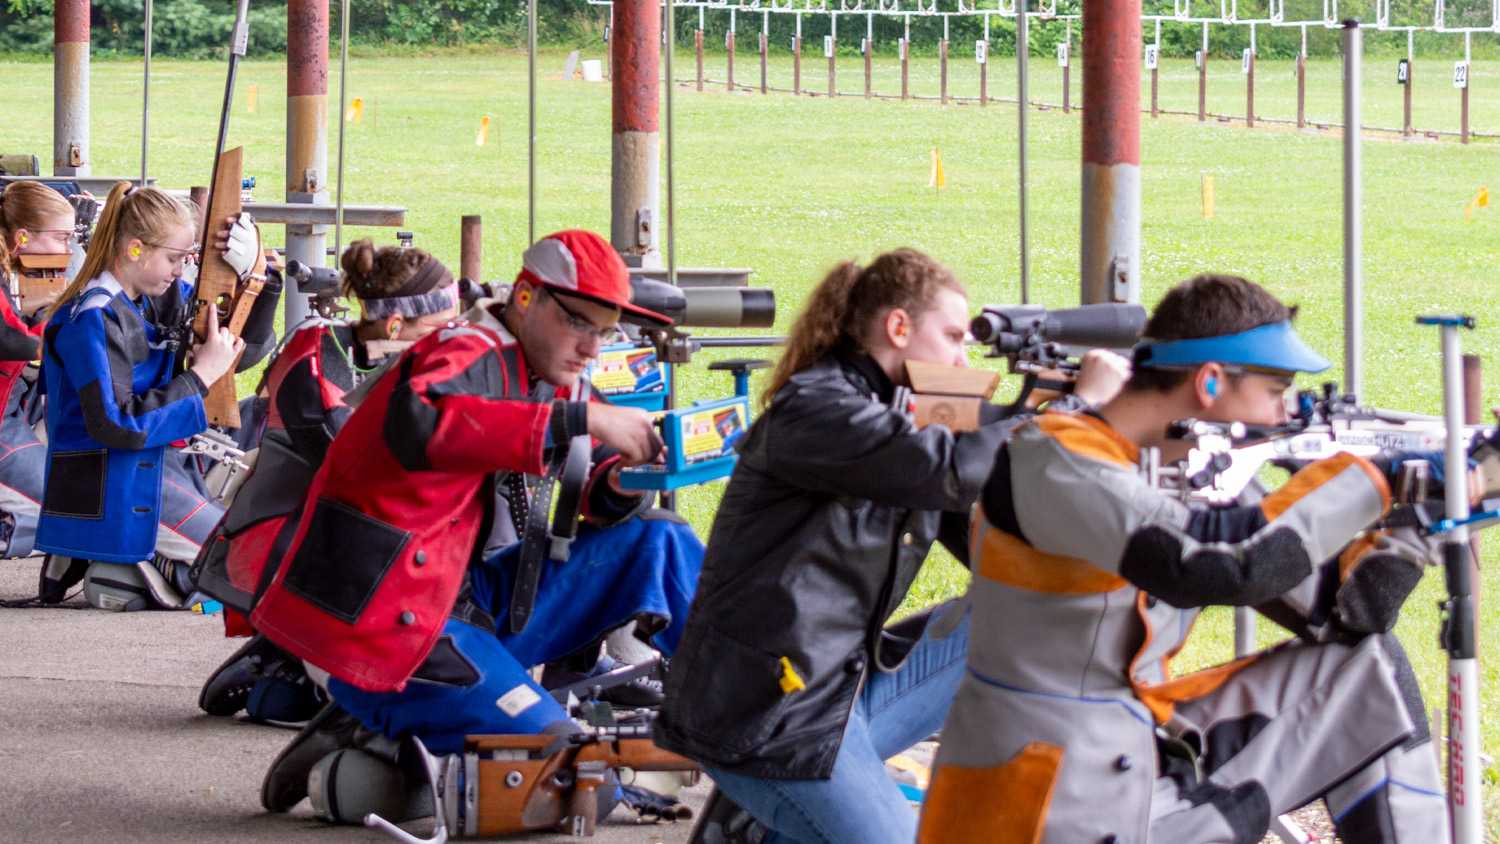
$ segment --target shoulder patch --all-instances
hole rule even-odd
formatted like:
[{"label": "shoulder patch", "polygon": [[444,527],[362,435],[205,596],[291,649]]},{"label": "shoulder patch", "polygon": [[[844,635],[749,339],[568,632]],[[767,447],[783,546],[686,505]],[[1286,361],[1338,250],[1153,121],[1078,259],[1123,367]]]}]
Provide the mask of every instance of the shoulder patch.
[{"label": "shoulder patch", "polygon": [[1044,413],[1034,419],[1034,423],[1042,434],[1056,441],[1068,451],[1088,457],[1132,468],[1139,460],[1139,448],[1102,421],[1090,415],[1070,413]]}]

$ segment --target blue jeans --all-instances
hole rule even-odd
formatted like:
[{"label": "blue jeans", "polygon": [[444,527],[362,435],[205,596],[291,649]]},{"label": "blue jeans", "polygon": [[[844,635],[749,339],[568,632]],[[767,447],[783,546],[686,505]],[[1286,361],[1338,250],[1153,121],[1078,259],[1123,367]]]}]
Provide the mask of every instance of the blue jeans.
[{"label": "blue jeans", "polygon": [[893,674],[876,674],[869,679],[852,710],[835,763],[831,780],[782,780],[755,778],[710,768],[706,771],[724,793],[772,831],[764,844],[913,844],[918,822],[909,802],[885,770],[883,762],[940,730],[964,672],[969,623],[966,618],[950,636],[936,641],[923,637],[901,669]]},{"label": "blue jeans", "polygon": [[520,635],[509,632],[508,610],[520,543],[505,547],[471,570],[474,601],[495,617],[496,630],[485,630],[457,620],[448,619],[428,667],[441,655],[447,668],[438,679],[428,679],[421,669],[401,692],[367,692],[333,677],[327,682],[331,697],[367,726],[395,739],[406,733],[421,738],[431,751],[440,755],[462,752],[465,736],[485,734],[537,734],[551,723],[567,719],[565,709],[527,675],[527,668],[561,658],[597,643],[602,636],[634,619],[658,619],[666,624],[652,642],[667,656],[676,648],[701,568],[703,546],[686,523],[638,517],[615,527],[582,533],[574,541],[568,561],[544,561],[532,620]]}]

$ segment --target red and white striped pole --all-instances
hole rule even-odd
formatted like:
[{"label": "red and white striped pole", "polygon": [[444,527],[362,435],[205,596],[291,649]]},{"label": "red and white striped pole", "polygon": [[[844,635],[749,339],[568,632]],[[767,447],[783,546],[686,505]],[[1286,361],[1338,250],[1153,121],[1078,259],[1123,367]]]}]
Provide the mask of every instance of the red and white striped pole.
[{"label": "red and white striped pole", "polygon": [[660,266],[658,230],[661,225],[659,195],[660,156],[658,68],[661,56],[662,18],[660,5],[654,0],[614,0],[616,25],[611,42],[615,71],[612,90],[611,243],[631,266]]},{"label": "red and white striped pole", "polygon": [[90,174],[89,158],[90,72],[90,0],[56,0],[54,15],[54,123],[53,174],[59,176],[86,176]]},{"label": "red and white striped pole", "polygon": [[1081,297],[1083,303],[1139,302],[1140,182],[1140,73],[1138,64],[1142,49],[1141,0],[1083,0],[1083,65]]}]

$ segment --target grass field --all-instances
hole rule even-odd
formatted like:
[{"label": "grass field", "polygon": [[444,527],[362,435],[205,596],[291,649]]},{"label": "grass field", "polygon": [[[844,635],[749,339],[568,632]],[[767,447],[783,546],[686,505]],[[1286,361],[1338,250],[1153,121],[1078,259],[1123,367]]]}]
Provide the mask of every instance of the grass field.
[{"label": "grass field", "polygon": [[[806,291],[834,261],[908,245],[928,250],[957,269],[976,302],[1017,302],[1016,136],[1014,107],[730,94],[717,90],[676,94],[677,245],[682,266],[752,266],[755,283],[775,287],[781,307],[777,329],[787,329]],[[1301,306],[1300,331],[1334,360],[1341,347],[1341,142],[1338,135],[1163,118],[1143,121],[1142,290],[1148,304],[1182,278],[1207,270],[1243,273]],[[346,202],[406,205],[418,243],[456,266],[460,214],[484,215],[486,279],[509,279],[527,239],[525,57],[503,54],[410,58],[350,57],[349,93],[366,101],[365,118],[347,136]],[[1479,316],[1481,328],[1465,338],[1469,350],[1499,362],[1500,336],[1492,322],[1500,208],[1482,209],[1465,225],[1464,208],[1482,185],[1500,184],[1500,148],[1491,143],[1406,142],[1386,137],[1365,143],[1366,401],[1426,413],[1440,410],[1437,334],[1411,324],[1416,313],[1457,309]],[[562,53],[541,57],[537,231],[579,226],[608,231],[610,86],[561,81]],[[1033,300],[1053,306],[1077,304],[1079,117],[1053,110],[1032,115],[1030,159]],[[151,172],[172,188],[206,183],[223,80],[223,65],[158,61],[153,70]],[[229,137],[246,145],[246,172],[259,178],[258,198],[278,199],[282,192],[285,71],[281,63],[243,64]],[[97,175],[139,173],[140,64],[102,61],[93,67],[92,167]],[[49,156],[52,102],[49,64],[0,63],[6,93],[0,150]],[[1434,645],[1442,577],[1434,570],[1411,601],[1400,629],[1432,702],[1442,699],[1443,659]],[[1443,64],[1418,64],[1416,124],[1423,129],[1457,129],[1458,98]],[[1401,125],[1401,98],[1392,60],[1369,60],[1366,75],[1366,124]],[[1292,62],[1258,63],[1257,112],[1264,116],[1296,116]],[[1471,120],[1477,131],[1500,131],[1500,63],[1475,63]],[[1339,120],[1338,63],[1313,60],[1307,96],[1310,119]],[[1197,76],[1191,61],[1165,61],[1161,75],[1163,108],[1196,111]],[[1210,611],[1184,663],[1200,666],[1229,656],[1229,613]],[[1210,111],[1242,115],[1245,89],[1236,62],[1211,63]],[[962,588],[966,573],[936,555],[912,598],[923,603]],[[1481,641],[1500,642],[1500,578],[1489,553]],[[1033,99],[1060,102],[1061,73],[1050,58],[1033,60]],[[714,484],[683,496],[686,513],[706,533],[720,490]],[[692,398],[726,392],[727,381],[694,365],[682,380]],[[977,93],[977,68],[968,53],[950,67],[950,92]],[[1485,700],[1485,750],[1500,753],[1500,707],[1492,693]],[[993,97],[1014,92],[1013,64],[996,56],[989,85]],[[913,62],[914,92],[937,94],[936,60]],[[840,59],[840,91],[862,91],[862,59]],[[877,61],[875,89],[899,95],[899,63]],[[949,183],[940,193],[926,188],[930,151],[940,149]],[[804,85],[826,90],[827,66],[820,54],[804,63]],[[1215,218],[1201,216],[1200,181],[1205,174],[1216,180]],[[771,84],[790,87],[790,58],[775,56]],[[759,81],[757,56],[741,54],[737,79]],[[489,143],[475,146],[475,133],[483,116],[492,117]],[[393,232],[348,230],[344,241],[367,234],[391,243]],[[709,77],[723,79],[723,55],[709,57]],[[676,75],[692,75],[692,54],[680,53]],[[258,86],[259,109],[247,114],[245,91]],[[1498,680],[1493,658],[1483,672],[1490,691]],[[336,140],[329,138],[329,173],[333,176]],[[336,60],[330,107],[337,110]]]}]

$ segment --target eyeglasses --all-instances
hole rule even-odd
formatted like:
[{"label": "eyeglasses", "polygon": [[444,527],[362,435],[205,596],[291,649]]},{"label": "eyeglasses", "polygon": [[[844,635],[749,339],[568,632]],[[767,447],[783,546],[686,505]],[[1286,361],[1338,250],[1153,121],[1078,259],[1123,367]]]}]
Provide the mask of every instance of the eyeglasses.
[{"label": "eyeglasses", "polygon": [[546,288],[541,288],[557,306],[567,318],[568,329],[581,340],[598,340],[602,346],[607,346],[619,341],[622,336],[617,326],[613,325],[606,328],[600,328],[574,311],[564,304],[561,297]]},{"label": "eyeglasses", "polygon": [[160,244],[152,243],[147,242],[145,245],[170,252],[181,253],[171,259],[175,263],[185,262],[189,258],[195,258],[199,255],[201,248],[200,244],[195,244],[185,249],[181,249]]}]

